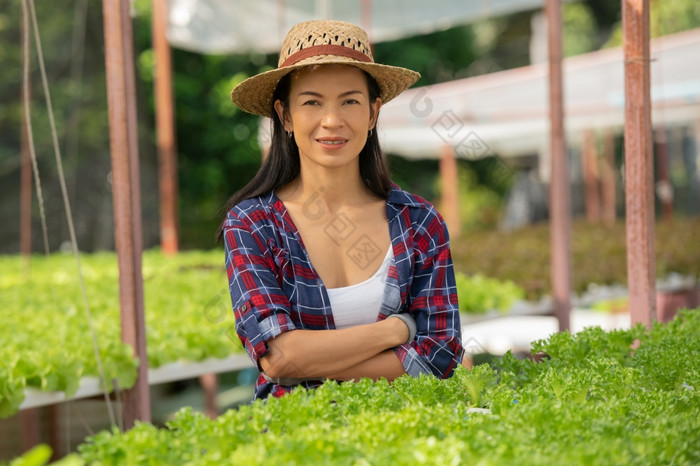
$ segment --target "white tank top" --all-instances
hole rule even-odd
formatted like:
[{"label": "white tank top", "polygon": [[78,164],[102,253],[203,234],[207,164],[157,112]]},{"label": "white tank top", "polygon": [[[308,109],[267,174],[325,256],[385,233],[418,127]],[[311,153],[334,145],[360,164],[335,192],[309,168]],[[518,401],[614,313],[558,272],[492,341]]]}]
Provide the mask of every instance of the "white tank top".
[{"label": "white tank top", "polygon": [[387,275],[393,254],[393,248],[390,246],[384,259],[378,270],[369,278],[360,283],[344,287],[327,289],[328,296],[330,301],[335,327],[339,329],[376,322],[382,304]]}]

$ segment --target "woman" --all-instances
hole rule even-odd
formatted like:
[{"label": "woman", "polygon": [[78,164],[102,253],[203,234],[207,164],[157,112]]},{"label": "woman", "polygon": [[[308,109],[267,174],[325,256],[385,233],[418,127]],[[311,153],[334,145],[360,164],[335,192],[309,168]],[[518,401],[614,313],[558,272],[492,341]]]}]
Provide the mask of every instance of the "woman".
[{"label": "woman", "polygon": [[220,232],[225,242],[227,271],[238,336],[261,373],[256,385],[256,398],[283,395],[296,386],[315,387],[325,379],[356,380],[364,377],[394,379],[402,375],[432,374],[449,378],[463,355],[457,299],[446,226],[438,212],[426,201],[392,184],[379,145],[375,128],[380,106],[413,84],[420,74],[406,69],[373,63],[366,32],[352,24],[336,21],[310,21],[296,25],[287,35],[281,50],[278,68],[247,79],[232,91],[232,101],[244,111],[273,118],[271,149],[256,177],[228,201]]}]

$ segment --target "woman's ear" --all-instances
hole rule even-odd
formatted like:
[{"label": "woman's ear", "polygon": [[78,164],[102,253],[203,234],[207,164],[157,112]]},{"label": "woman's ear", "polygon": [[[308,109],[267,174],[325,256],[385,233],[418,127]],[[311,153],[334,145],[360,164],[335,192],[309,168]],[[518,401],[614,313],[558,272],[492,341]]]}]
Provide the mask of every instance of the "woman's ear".
[{"label": "woman's ear", "polygon": [[291,119],[288,118],[288,114],[285,110],[284,104],[279,99],[274,102],[274,107],[279,119],[282,123],[284,127],[286,132],[293,132],[293,128],[292,124]]},{"label": "woman's ear", "polygon": [[374,102],[370,104],[370,115],[369,128],[370,130],[375,128],[378,117],[379,110],[382,104],[381,99],[377,97]]}]

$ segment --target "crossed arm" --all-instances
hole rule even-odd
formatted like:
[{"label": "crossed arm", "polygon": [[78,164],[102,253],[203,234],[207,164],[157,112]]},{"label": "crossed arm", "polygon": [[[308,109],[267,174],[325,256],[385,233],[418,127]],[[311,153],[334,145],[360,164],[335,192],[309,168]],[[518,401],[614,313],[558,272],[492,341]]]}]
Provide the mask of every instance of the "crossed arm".
[{"label": "crossed arm", "polygon": [[408,340],[409,332],[407,325],[398,319],[386,319],[375,323],[337,330],[293,330],[282,334],[268,342],[269,352],[260,359],[260,366],[270,378],[328,378],[338,380],[359,379],[365,377],[376,379],[383,377],[390,381],[404,374],[404,368],[392,349]]}]

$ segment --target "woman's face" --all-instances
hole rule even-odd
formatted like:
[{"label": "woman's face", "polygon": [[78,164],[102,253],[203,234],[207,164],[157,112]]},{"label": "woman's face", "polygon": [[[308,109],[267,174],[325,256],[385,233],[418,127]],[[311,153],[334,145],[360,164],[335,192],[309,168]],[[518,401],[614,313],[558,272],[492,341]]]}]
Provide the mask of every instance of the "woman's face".
[{"label": "woman's face", "polygon": [[377,99],[371,103],[366,77],[362,71],[352,66],[344,65],[321,65],[307,69],[303,69],[292,75],[289,96],[289,107],[286,115],[281,101],[275,101],[275,108],[287,131],[293,131],[295,140],[299,149],[301,164],[309,162],[331,168],[357,162],[357,158],[366,142],[369,130],[374,128],[381,101]]}]

